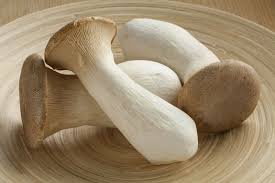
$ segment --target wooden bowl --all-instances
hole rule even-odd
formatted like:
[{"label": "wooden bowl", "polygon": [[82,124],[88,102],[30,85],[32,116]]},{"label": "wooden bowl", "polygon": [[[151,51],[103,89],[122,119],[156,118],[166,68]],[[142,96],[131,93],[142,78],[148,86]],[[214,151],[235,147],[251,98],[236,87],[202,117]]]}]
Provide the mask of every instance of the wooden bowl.
[{"label": "wooden bowl", "polygon": [[[220,182],[271,182],[275,182],[275,34],[261,26],[236,16],[223,12],[204,7],[181,3],[161,1],[140,1],[108,0],[76,3],[49,9],[20,18],[0,28],[0,138],[0,182],[18,182],[22,183],[37,182],[133,182]],[[223,134],[199,136],[199,151],[195,157],[185,162],[159,166],[153,166],[149,164],[134,150],[117,130],[86,127],[62,131],[47,139],[41,148],[35,151],[27,149],[23,141],[22,124],[20,117],[18,91],[18,80],[23,60],[31,53],[38,52],[42,54],[49,37],[62,26],[78,17],[89,16],[93,15],[104,16],[114,19],[119,25],[135,17],[148,17],[171,22],[179,25],[191,31],[193,35],[215,52],[222,59],[233,58],[241,60],[253,66],[261,77],[262,89],[260,100],[256,109],[246,122],[240,127]],[[117,62],[123,61],[123,56],[116,41],[114,47]]]}]

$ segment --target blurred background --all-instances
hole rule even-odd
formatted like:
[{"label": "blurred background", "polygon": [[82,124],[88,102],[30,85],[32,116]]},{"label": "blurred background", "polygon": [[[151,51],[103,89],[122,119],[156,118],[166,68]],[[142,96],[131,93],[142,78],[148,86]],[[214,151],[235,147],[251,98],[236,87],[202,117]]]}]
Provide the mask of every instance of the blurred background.
[{"label": "blurred background", "polygon": [[[240,16],[247,19],[251,20],[272,30],[275,31],[275,0],[173,0],[178,1],[189,3],[197,4],[226,11]],[[33,12],[42,10],[48,8],[57,6],[69,3],[78,2],[84,0],[0,0],[0,26],[5,24],[17,18]]]}]

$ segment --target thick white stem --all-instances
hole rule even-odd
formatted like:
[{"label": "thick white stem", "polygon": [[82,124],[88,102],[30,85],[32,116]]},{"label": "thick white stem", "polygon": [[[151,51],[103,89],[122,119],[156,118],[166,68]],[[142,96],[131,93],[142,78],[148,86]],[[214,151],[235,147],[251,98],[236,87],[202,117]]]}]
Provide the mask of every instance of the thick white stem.
[{"label": "thick white stem", "polygon": [[101,59],[96,61],[96,66],[91,58],[85,61],[86,65],[75,71],[78,76],[88,91],[94,98],[103,110],[116,126],[136,149],[148,160],[152,163],[158,164],[163,163],[170,163],[185,160],[193,156],[196,152],[198,147],[198,143],[196,127],[194,122],[187,114],[155,95],[145,89],[136,83],[120,69],[114,63],[110,48]]},{"label": "thick white stem", "polygon": [[185,113],[142,87],[136,83],[126,74],[120,70],[114,62],[114,60],[111,48],[111,43],[116,34],[116,28],[115,23],[110,20],[100,17],[88,17],[73,22],[65,26],[52,37],[49,42],[45,52],[46,62],[54,68],[64,69],[68,69],[74,72],[78,77],[89,93],[95,100],[101,108],[128,140],[146,159],[155,164],[176,162],[185,160],[191,157],[196,153],[198,146],[198,142],[196,126],[193,120]]},{"label": "thick white stem", "polygon": [[[111,121],[101,109],[93,98],[92,98],[76,76],[63,75],[53,71],[51,69],[47,69],[47,124],[47,128],[45,129],[44,138],[60,130],[86,125],[106,127],[115,127]],[[166,101],[173,104],[176,104],[177,95],[181,87],[180,81],[175,73],[167,67],[155,62],[138,60],[140,61],[130,61],[122,63],[118,65],[122,70],[136,82],[145,88]]]},{"label": "thick white stem", "polygon": [[176,25],[162,21],[150,19],[133,19],[124,25],[118,32],[119,41],[122,48],[127,59],[147,59],[156,61],[168,66],[177,73],[181,80],[184,83],[194,74],[208,65],[219,61],[219,59],[205,46],[196,39],[186,30]]}]

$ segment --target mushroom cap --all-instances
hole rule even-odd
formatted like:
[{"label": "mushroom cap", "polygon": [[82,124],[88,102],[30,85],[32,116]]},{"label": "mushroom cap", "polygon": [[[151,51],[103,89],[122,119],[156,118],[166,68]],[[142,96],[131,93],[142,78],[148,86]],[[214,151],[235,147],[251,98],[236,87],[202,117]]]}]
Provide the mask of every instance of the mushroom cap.
[{"label": "mushroom cap", "polygon": [[46,68],[42,57],[37,54],[33,54],[28,56],[25,61],[22,68],[20,78],[19,85],[20,107],[24,133],[24,137],[26,138],[26,145],[29,147],[34,148],[40,145],[44,138],[44,130],[46,126],[46,92],[45,84],[46,80]]},{"label": "mushroom cap", "polygon": [[116,34],[117,30],[115,22],[109,19],[101,17],[85,17],[74,21],[66,25],[54,34],[50,39],[46,47],[45,52],[45,62],[49,65],[55,69],[64,70],[69,70],[74,71],[79,68],[85,65],[84,57],[100,58],[105,56],[104,51],[107,48],[111,49],[111,44]]},{"label": "mushroom cap", "polygon": [[256,106],[260,95],[260,82],[257,73],[252,67],[245,63],[234,60],[227,60],[226,62],[214,63],[206,67],[195,74],[187,81],[179,93],[178,102],[178,106],[192,117],[196,123],[197,127],[200,132],[220,132],[228,130],[239,125],[252,113]]}]

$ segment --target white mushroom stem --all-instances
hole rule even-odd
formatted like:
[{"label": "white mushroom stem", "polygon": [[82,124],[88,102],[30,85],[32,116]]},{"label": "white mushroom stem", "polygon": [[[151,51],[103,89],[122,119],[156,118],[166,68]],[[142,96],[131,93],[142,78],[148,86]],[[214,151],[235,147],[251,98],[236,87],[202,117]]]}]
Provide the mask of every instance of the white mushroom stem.
[{"label": "white mushroom stem", "polygon": [[[70,76],[65,77],[60,74],[49,74],[54,72],[48,69],[48,90],[52,91],[48,93],[48,116],[49,126],[48,135],[50,135],[58,130],[86,125],[106,127],[115,127],[110,120],[98,105],[94,98],[91,97],[87,91],[82,85],[77,78]],[[137,83],[163,99],[170,103],[176,104],[177,95],[181,86],[179,79],[175,73],[167,67],[156,62],[144,61],[130,61],[119,64],[119,68]],[[112,105],[111,100],[109,105]],[[116,103],[114,108],[116,108]]]},{"label": "white mushroom stem", "polygon": [[191,157],[196,153],[198,146],[198,141],[196,127],[194,121],[185,113],[142,87],[136,83],[115,64],[111,47],[111,42],[115,36],[116,32],[116,25],[111,21],[103,18],[93,17],[77,20],[66,26],[53,36],[48,45],[45,54],[47,63],[55,68],[64,68],[74,71],[90,94],[115,125],[135,148],[149,161],[154,164],[163,164],[186,160]]},{"label": "white mushroom stem", "polygon": [[206,47],[196,39],[187,31],[181,27],[167,22],[157,20],[142,18],[137,18],[126,23],[118,32],[118,38],[125,55],[127,59],[145,59],[157,61],[169,67],[177,73],[183,83],[190,79],[190,77],[201,69],[211,64],[219,61],[219,59]]},{"label": "white mushroom stem", "polygon": [[[77,127],[87,125],[105,127],[115,127],[110,120],[101,109],[93,98],[89,95],[87,91],[82,85],[76,76],[72,75],[66,75],[60,74],[46,67],[42,58],[36,54],[32,54],[26,60],[22,68],[20,80],[20,93],[22,114],[22,119],[25,136],[27,141],[27,145],[33,148],[39,146],[42,142],[42,140],[56,132],[64,129]],[[117,65],[136,82],[158,96],[170,103],[175,104],[177,99],[177,95],[181,86],[179,79],[175,73],[172,70],[165,66],[156,62],[148,61],[128,61]],[[41,121],[28,118],[31,116],[38,116],[47,111],[45,118]],[[43,83],[40,92],[32,83]],[[41,93],[40,100],[33,96],[35,96],[37,92]],[[43,128],[40,134],[38,130]],[[41,103],[41,99],[44,101]]]}]

